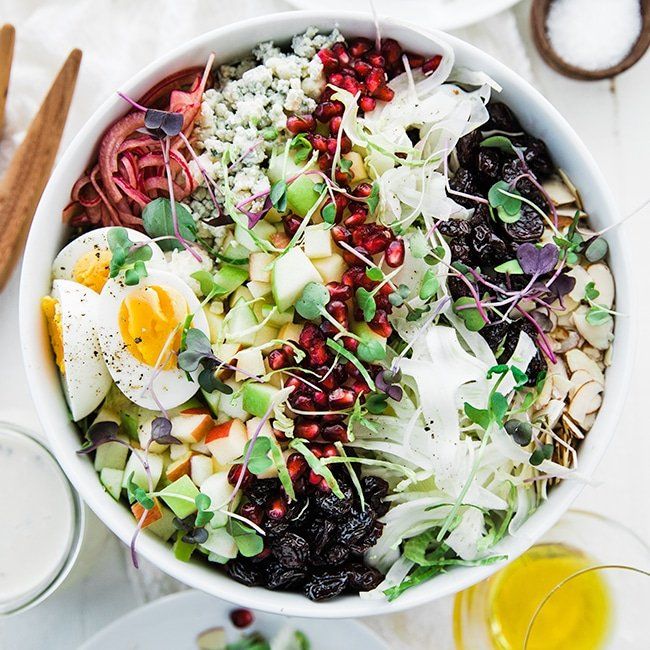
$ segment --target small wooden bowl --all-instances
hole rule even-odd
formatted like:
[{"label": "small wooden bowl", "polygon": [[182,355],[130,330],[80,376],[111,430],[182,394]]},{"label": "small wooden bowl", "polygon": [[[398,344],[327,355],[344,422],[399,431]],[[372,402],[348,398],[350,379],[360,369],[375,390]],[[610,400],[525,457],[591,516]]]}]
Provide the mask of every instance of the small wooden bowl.
[{"label": "small wooden bowl", "polygon": [[563,60],[557,53],[551,43],[546,28],[546,23],[549,10],[553,0],[533,0],[531,11],[531,24],[533,39],[543,59],[554,69],[564,75],[578,80],[599,80],[614,77],[631,67],[643,56],[650,46],[650,0],[640,0],[642,19],[642,28],[638,39],[627,56],[616,65],[606,69],[598,70],[586,70],[572,65]]}]

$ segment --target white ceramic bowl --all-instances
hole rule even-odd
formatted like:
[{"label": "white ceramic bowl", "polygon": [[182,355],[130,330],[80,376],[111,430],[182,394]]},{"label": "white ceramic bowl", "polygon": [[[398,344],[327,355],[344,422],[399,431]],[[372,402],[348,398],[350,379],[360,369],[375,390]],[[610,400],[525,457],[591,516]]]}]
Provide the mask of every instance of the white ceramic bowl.
[{"label": "white ceramic bowl", "polygon": [[[25,365],[34,401],[55,455],[82,497],[109,528],[128,544],[136,525],[129,510],[105,493],[89,459],[75,455],[80,443],[78,432],[70,421],[48,341],[39,301],[50,289],[50,265],[65,239],[65,228],[58,217],[69,199],[70,189],[90,161],[102,131],[126,110],[123,102],[114,94],[101,106],[75,138],[58,165],[44,193],[30,233],[23,265],[20,310],[21,339]],[[503,86],[502,99],[509,104],[527,129],[546,141],[557,164],[567,172],[582,192],[596,228],[618,221],[617,207],[591,155],[568,124],[543,96],[501,63],[456,38],[393,20],[382,22],[381,30],[384,37],[394,37],[408,50],[425,53],[436,51],[432,39],[445,38],[455,48],[458,64],[487,72]],[[243,606],[289,615],[321,617],[353,617],[375,615],[412,607],[456,592],[486,578],[496,567],[458,568],[405,592],[394,604],[350,596],[315,604],[299,594],[275,592],[239,585],[216,568],[202,563],[184,563],[175,559],[168,545],[146,534],[139,537],[138,550],[142,556],[182,582]],[[274,15],[239,23],[202,35],[148,66],[120,89],[135,98],[172,71],[204,63],[211,51],[216,51],[218,62],[228,62],[246,54],[260,41],[272,39],[285,42],[311,25],[330,31],[337,24],[344,34],[374,36],[374,26],[369,15],[322,12],[296,12]],[[607,385],[602,409],[580,452],[580,473],[590,477],[611,440],[626,392],[633,351],[632,317],[618,319],[614,361],[607,374]],[[513,538],[505,539],[498,550],[512,559],[523,552],[557,521],[583,488],[578,481],[564,481]],[[607,236],[611,247],[611,261],[618,288],[617,303],[619,311],[632,315],[631,282],[620,232],[616,229]]]}]

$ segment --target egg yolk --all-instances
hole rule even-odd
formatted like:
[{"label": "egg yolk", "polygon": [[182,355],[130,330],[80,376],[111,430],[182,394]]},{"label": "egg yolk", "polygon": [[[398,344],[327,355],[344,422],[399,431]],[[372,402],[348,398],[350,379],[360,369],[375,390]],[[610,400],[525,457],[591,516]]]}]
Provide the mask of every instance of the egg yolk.
[{"label": "egg yolk", "polygon": [[87,252],[78,259],[73,267],[72,274],[74,280],[98,293],[102,290],[109,276],[110,261],[112,256],[110,250],[95,247],[93,250]]},{"label": "egg yolk", "polygon": [[145,364],[168,370],[176,367],[176,358],[180,345],[183,322],[189,312],[185,299],[180,292],[169,287],[148,286],[135,289],[122,302],[119,312],[119,325],[122,338],[133,357]]},{"label": "egg yolk", "polygon": [[50,296],[47,296],[42,299],[42,308],[46,318],[48,331],[55,356],[56,363],[61,373],[65,374],[63,339],[60,305],[58,301]]}]

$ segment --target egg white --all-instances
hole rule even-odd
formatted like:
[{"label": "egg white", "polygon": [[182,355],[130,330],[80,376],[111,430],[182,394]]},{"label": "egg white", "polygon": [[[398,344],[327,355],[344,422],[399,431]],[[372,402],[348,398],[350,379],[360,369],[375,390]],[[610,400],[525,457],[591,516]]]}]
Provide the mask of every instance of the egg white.
[{"label": "egg white", "polygon": [[94,329],[94,316],[99,306],[99,295],[81,284],[66,280],[54,280],[51,296],[58,301],[61,315],[61,330],[63,345],[63,359],[65,372],[62,376],[62,382],[66,399],[75,422],[89,414],[100,405],[111,387],[111,378],[103,358],[97,336]]},{"label": "egg white", "polygon": [[[104,251],[109,249],[107,234],[113,227],[105,227],[89,231],[74,239],[59,252],[52,265],[53,279],[62,279],[74,281],[73,271],[78,260],[86,254],[93,251]],[[145,264],[154,268],[164,268],[167,263],[163,252],[156,243],[152,241],[150,237],[136,230],[125,228],[130,240],[135,243],[148,243],[152,251],[152,258]]]},{"label": "egg white", "polygon": [[[152,270],[147,277],[141,279],[137,286],[125,286],[122,278],[109,279],[99,297],[99,307],[96,313],[96,328],[104,359],[115,384],[129,400],[142,407],[152,410],[160,410],[148,386],[154,372],[154,368],[138,360],[131,354],[122,337],[119,325],[119,312],[123,301],[132,291],[148,286],[168,287],[179,292],[187,302],[189,312],[194,314],[192,327],[199,329],[209,337],[209,328],[206,318],[198,300],[189,286],[176,276],[166,271]],[[192,380],[188,380],[186,372],[178,368],[159,371],[152,384],[153,392],[164,409],[172,409],[189,400],[199,389],[197,379],[199,372],[191,373]]]}]

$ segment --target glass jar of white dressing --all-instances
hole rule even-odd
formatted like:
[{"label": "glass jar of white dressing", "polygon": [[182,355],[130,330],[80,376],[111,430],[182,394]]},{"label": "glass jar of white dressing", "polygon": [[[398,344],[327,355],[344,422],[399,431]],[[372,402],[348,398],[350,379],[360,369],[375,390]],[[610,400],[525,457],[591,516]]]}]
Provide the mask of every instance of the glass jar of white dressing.
[{"label": "glass jar of white dressing", "polygon": [[0,422],[0,615],[23,611],[44,600],[58,588],[72,569],[81,547],[85,522],[83,504],[50,451],[30,433],[15,425]]}]

